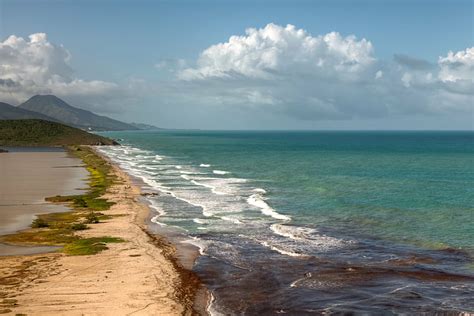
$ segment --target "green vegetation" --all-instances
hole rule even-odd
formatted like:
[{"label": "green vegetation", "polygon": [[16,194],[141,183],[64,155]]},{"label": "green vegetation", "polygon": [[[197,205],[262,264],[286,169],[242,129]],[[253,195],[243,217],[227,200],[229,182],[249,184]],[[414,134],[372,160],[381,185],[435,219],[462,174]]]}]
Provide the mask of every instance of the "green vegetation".
[{"label": "green vegetation", "polygon": [[86,209],[90,211],[101,211],[108,210],[113,203],[102,198],[101,197],[112,184],[117,180],[115,176],[111,174],[111,165],[93,152],[90,148],[84,147],[73,146],[69,148],[69,152],[80,159],[85,163],[90,174],[89,183],[90,189],[86,194],[66,196],[58,196],[46,198],[46,201],[64,203],[71,203],[75,209],[81,210]]},{"label": "green vegetation", "polygon": [[0,120],[0,146],[56,146],[79,145],[112,145],[117,144],[115,141],[98,135],[92,134],[82,130],[54,122],[36,119],[26,119],[24,120]]},{"label": "green vegetation", "polygon": [[75,234],[76,231],[88,229],[88,224],[95,224],[112,217],[98,211],[106,211],[114,204],[100,197],[118,180],[111,172],[111,165],[95,153],[90,147],[69,147],[69,152],[81,159],[85,163],[90,174],[89,181],[89,190],[83,194],[79,195],[50,197],[45,200],[58,203],[64,203],[72,207],[73,211],[61,213],[40,214],[33,222],[30,229],[13,234],[0,237],[0,241],[16,244],[35,245],[51,245],[64,246],[63,250],[66,254],[73,255],[82,255],[95,254],[107,248],[105,243],[118,242],[124,241],[119,238],[111,237],[83,238]]},{"label": "green vegetation", "polygon": [[85,223],[75,223],[70,226],[72,230],[77,230],[75,231],[81,230],[85,230],[89,228]]},{"label": "green vegetation", "polygon": [[80,237],[74,235],[74,231],[72,229],[55,227],[56,228],[50,227],[51,228],[32,229],[23,231],[13,234],[2,236],[0,237],[0,241],[12,244],[31,245],[41,245],[62,246],[72,242]]},{"label": "green vegetation", "polygon": [[124,240],[120,238],[110,237],[99,237],[95,238],[85,238],[76,240],[64,246],[64,252],[69,255],[89,255],[96,254],[101,251],[107,249],[106,243],[112,243],[123,242]]},{"label": "green vegetation", "polygon": [[38,218],[34,220],[31,226],[33,228],[42,228],[49,227],[49,223],[45,221],[45,220],[41,218]]},{"label": "green vegetation", "polygon": [[86,217],[86,222],[89,224],[99,223],[99,219],[98,215],[94,212],[90,212]]}]

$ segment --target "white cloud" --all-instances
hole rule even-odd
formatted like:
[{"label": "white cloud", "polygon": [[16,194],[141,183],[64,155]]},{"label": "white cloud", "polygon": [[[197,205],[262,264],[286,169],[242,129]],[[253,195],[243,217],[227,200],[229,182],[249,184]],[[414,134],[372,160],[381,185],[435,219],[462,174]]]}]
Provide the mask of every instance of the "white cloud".
[{"label": "white cloud", "polygon": [[21,102],[35,94],[52,93],[64,97],[83,97],[89,101],[95,97],[106,98],[119,91],[118,84],[96,80],[88,81],[76,78],[70,64],[71,55],[68,50],[61,45],[50,43],[45,33],[31,34],[27,39],[13,35],[0,43],[0,100],[15,103]]},{"label": "white cloud", "polygon": [[99,112],[119,112],[127,105],[131,111],[147,105],[140,101],[145,98],[162,113],[168,111],[178,117],[193,107],[221,113],[240,112],[253,116],[268,114],[298,120],[327,120],[422,115],[459,113],[472,112],[474,89],[473,79],[474,47],[457,52],[450,52],[435,63],[403,55],[395,55],[393,61],[383,61],[376,58],[372,43],[365,39],[358,39],[355,35],[344,36],[336,32],[319,35],[315,35],[291,25],[283,26],[269,24],[260,29],[248,28],[243,35],[232,36],[225,42],[205,48],[195,62],[181,59],[165,59],[157,62],[154,66],[159,73],[161,81],[155,82],[134,77],[122,84],[97,80],[88,81],[77,77],[70,65],[71,54],[64,46],[52,44],[44,33],[31,34],[27,39],[12,35],[0,43],[0,101],[19,103],[37,93],[52,93]]},{"label": "white cloud", "polygon": [[248,28],[245,36],[233,36],[226,42],[211,46],[202,52],[197,62],[197,67],[184,69],[179,75],[180,79],[188,80],[213,78],[228,78],[242,76],[254,78],[269,79],[282,75],[301,74],[307,74],[323,76],[330,76],[336,74],[340,77],[343,73],[349,78],[357,77],[358,73],[366,69],[375,61],[372,44],[365,39],[359,40],[354,36],[343,37],[338,33],[334,32],[321,36],[314,37],[304,30],[295,28],[292,24],[284,27],[273,24],[269,24],[262,29]]},{"label": "white cloud", "polygon": [[439,75],[439,79],[444,82],[454,82],[464,80],[474,82],[474,46],[458,52],[454,53],[452,51],[448,52],[447,56],[439,58],[438,62],[440,69]]},{"label": "white cloud", "polygon": [[202,51],[194,66],[186,68],[177,73],[177,92],[175,97],[199,105],[217,105],[233,107],[244,107],[249,110],[258,108],[306,120],[366,118],[421,114],[443,114],[455,112],[472,111],[472,73],[474,48],[440,57],[438,64],[404,55],[395,55],[392,62],[379,61],[374,55],[374,48],[370,41],[352,35],[344,36],[335,32],[315,36],[292,25],[283,26],[269,24],[260,29],[248,28],[243,36],[231,36],[227,42],[213,45]]}]

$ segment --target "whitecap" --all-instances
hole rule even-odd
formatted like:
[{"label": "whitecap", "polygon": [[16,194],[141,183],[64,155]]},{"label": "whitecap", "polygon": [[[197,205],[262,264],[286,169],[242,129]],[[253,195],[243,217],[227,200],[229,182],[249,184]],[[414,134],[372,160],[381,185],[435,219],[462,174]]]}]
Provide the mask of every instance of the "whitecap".
[{"label": "whitecap", "polygon": [[221,195],[226,195],[226,193],[222,192],[216,190],[216,187],[211,185],[199,182],[195,180],[191,180],[192,183],[196,185],[205,187],[211,189],[211,190],[214,194]]},{"label": "whitecap", "polygon": [[284,215],[277,212],[272,208],[265,202],[265,198],[262,195],[258,194],[252,194],[247,200],[248,204],[258,207],[261,210],[262,214],[273,217],[273,218],[281,220],[289,221],[292,219],[288,216]]},{"label": "whitecap", "polygon": [[224,216],[220,217],[220,218],[225,221],[229,221],[235,224],[243,224],[243,222],[242,222],[238,219],[234,217],[227,216]]},{"label": "whitecap", "polygon": [[328,251],[337,248],[341,248],[353,242],[329,236],[323,234],[319,234],[317,230],[311,228],[287,225],[275,224],[270,226],[270,228],[274,233],[280,236],[285,237],[296,242],[294,246],[298,247],[302,247],[307,250],[313,252],[324,251]]},{"label": "whitecap", "polygon": [[295,240],[309,239],[312,238],[312,234],[316,234],[318,230],[309,228],[303,227],[294,226],[278,224],[274,224],[270,226],[270,228],[273,232],[281,236],[289,238]]},{"label": "whitecap", "polygon": [[149,170],[158,170],[158,168],[153,166],[145,166],[143,167]]},{"label": "whitecap", "polygon": [[197,218],[194,218],[193,221],[194,222],[198,224],[205,224],[205,221],[201,219]]},{"label": "whitecap", "polygon": [[213,170],[214,175],[215,174],[224,175],[230,173],[227,171],[217,170]]},{"label": "whitecap", "polygon": [[157,205],[155,201],[153,200],[149,200],[150,202],[150,207],[156,211],[159,215],[160,216],[166,215],[166,211],[165,213],[164,209]]},{"label": "whitecap", "polygon": [[281,254],[293,257],[307,257],[309,256],[301,253],[291,251],[277,247],[265,241],[259,241],[260,244],[268,248]]},{"label": "whitecap", "polygon": [[150,221],[161,226],[167,226],[167,225],[163,223],[158,221],[159,215],[158,215],[154,217],[150,220]]},{"label": "whitecap", "polygon": [[192,245],[198,248],[199,250],[200,255],[206,255],[205,251],[207,247],[207,243],[203,240],[197,237],[191,237],[191,239],[186,239],[188,240],[181,241],[181,243],[187,243]]}]

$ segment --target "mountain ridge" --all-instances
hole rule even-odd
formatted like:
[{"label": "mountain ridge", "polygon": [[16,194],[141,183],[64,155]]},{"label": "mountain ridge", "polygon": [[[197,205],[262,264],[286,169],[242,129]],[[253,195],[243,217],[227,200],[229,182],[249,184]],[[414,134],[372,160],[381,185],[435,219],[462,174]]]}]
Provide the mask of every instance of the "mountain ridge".
[{"label": "mountain ridge", "polygon": [[0,120],[6,120],[29,119],[39,119],[52,121],[57,123],[57,120],[53,118],[37,112],[30,111],[25,109],[19,108],[4,102],[0,102]]},{"label": "mountain ridge", "polygon": [[162,130],[165,128],[161,128],[150,124],[140,123],[133,122],[129,124],[135,127],[140,130]]},{"label": "mountain ridge", "polygon": [[67,103],[63,100],[53,95],[35,95],[23,103],[18,106],[18,108],[29,111],[42,114],[64,124],[87,130],[105,131],[138,130],[138,128],[130,124],[109,118],[105,116],[98,115],[92,112],[75,107]]}]

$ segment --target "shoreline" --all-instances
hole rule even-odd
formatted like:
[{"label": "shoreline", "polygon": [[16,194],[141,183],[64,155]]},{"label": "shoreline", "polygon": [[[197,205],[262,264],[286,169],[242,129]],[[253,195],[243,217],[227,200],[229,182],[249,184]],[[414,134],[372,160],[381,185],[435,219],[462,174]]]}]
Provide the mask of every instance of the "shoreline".
[{"label": "shoreline", "polygon": [[112,171],[117,177],[118,181],[109,188],[103,197],[114,203],[106,213],[109,218],[97,224],[91,225],[90,229],[79,231],[77,235],[87,238],[102,236],[113,236],[123,239],[123,242],[107,244],[107,249],[94,255],[76,256],[68,256],[62,253],[53,253],[0,257],[0,314],[23,314],[46,315],[55,314],[80,315],[84,314],[97,315],[115,315],[130,314],[153,315],[185,315],[206,314],[207,295],[201,294],[205,291],[195,273],[183,267],[176,255],[176,247],[164,236],[154,234],[147,229],[150,209],[141,199],[141,191],[138,185],[134,184],[128,174],[90,146],[93,152],[111,165]]},{"label": "shoreline", "polygon": [[179,297],[185,301],[192,300],[192,311],[202,315],[207,315],[208,306],[210,302],[210,296],[207,290],[197,276],[192,270],[192,266],[199,255],[198,249],[191,245],[188,247],[179,245],[173,241],[171,235],[161,229],[151,230],[149,226],[153,217],[149,203],[145,198],[141,188],[143,183],[141,179],[137,178],[123,170],[114,162],[106,156],[94,149],[94,152],[113,166],[114,171],[121,175],[119,176],[125,178],[129,181],[131,187],[138,191],[137,197],[137,203],[143,206],[142,210],[136,218],[136,223],[149,238],[150,243],[162,251],[163,256],[171,262],[182,279],[182,286],[176,290],[179,292]]}]

